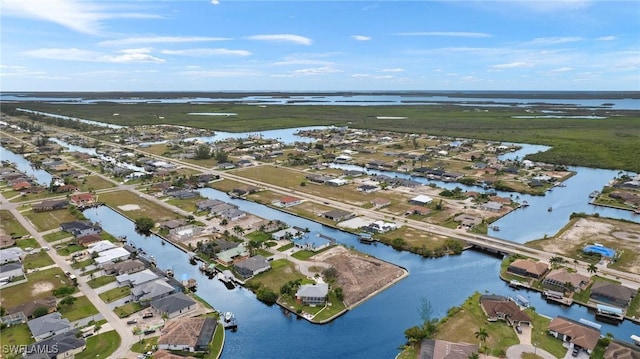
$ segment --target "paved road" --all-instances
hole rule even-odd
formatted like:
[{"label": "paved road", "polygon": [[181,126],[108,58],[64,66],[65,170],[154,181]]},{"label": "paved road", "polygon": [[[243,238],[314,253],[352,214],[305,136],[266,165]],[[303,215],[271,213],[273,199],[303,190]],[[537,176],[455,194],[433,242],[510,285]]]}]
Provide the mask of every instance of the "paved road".
[{"label": "paved road", "polygon": [[[136,341],[130,330],[126,325],[124,321],[117,317],[113,311],[99,298],[97,293],[86,284],[88,278],[80,276],[79,272],[72,268],[70,264],[66,261],[54,251],[48,251],[49,256],[52,258],[56,265],[64,271],[69,271],[76,274],[78,278],[78,288],[106,319],[113,329],[117,331],[121,339],[121,344],[116,351],[112,354],[111,358],[123,358],[129,356],[129,349]],[[15,206],[9,206],[5,207],[6,199],[0,193],[0,199],[3,209],[8,209],[16,219],[31,235],[38,242],[40,246],[45,247],[49,245],[33,225],[19,212]]]}]

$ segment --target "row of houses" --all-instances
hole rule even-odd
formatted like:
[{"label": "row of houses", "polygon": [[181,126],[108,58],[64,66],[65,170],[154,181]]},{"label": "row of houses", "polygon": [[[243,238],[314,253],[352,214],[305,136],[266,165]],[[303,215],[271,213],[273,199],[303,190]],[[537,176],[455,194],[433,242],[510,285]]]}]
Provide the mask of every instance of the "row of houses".
[{"label": "row of houses", "polygon": [[507,271],[510,273],[540,281],[543,288],[554,291],[571,293],[586,290],[591,284],[590,291],[590,302],[595,305],[600,304],[613,307],[625,311],[638,293],[637,291],[616,283],[601,281],[592,282],[590,277],[569,270],[563,267],[550,269],[548,263],[524,259],[517,259],[508,266]]}]

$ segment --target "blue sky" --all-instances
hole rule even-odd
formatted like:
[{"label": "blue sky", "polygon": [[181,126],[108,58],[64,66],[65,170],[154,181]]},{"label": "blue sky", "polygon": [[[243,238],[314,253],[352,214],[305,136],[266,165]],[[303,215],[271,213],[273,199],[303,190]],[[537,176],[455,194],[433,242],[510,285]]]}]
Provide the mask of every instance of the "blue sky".
[{"label": "blue sky", "polygon": [[640,1],[526,0],[495,1],[290,1],[183,0],[175,1],[1,0],[0,91],[292,91],[389,90],[640,90]]}]

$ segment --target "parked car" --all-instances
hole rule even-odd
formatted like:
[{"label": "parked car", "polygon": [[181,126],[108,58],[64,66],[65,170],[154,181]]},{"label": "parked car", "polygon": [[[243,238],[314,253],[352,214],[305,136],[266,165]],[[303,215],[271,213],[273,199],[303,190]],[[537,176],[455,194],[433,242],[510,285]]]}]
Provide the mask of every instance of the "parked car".
[{"label": "parked car", "polygon": [[578,350],[580,349],[574,346],[572,353],[573,358],[574,357],[577,357],[579,353],[580,350]]},{"label": "parked car", "polygon": [[522,330],[520,326],[519,325],[515,327],[515,329],[518,334],[522,334]]},{"label": "parked car", "polygon": [[143,314],[142,318],[144,319],[148,318],[152,318],[154,315],[153,313],[149,312],[144,314]]},{"label": "parked car", "polygon": [[145,335],[155,333],[156,331],[156,329],[147,329],[142,332],[145,334]]},{"label": "parked car", "polygon": [[128,324],[135,324],[137,323],[137,319],[130,319],[132,320],[128,320],[127,323]]}]

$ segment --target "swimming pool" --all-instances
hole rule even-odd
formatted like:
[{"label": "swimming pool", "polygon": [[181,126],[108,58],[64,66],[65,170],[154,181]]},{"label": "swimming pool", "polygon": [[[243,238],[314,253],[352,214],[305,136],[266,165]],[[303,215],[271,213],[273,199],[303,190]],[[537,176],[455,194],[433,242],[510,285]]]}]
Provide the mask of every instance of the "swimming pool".
[{"label": "swimming pool", "polygon": [[599,245],[588,245],[583,248],[583,252],[588,253],[596,253],[602,255],[603,257],[607,257],[612,258],[615,256],[616,252],[614,249],[609,248]]}]

